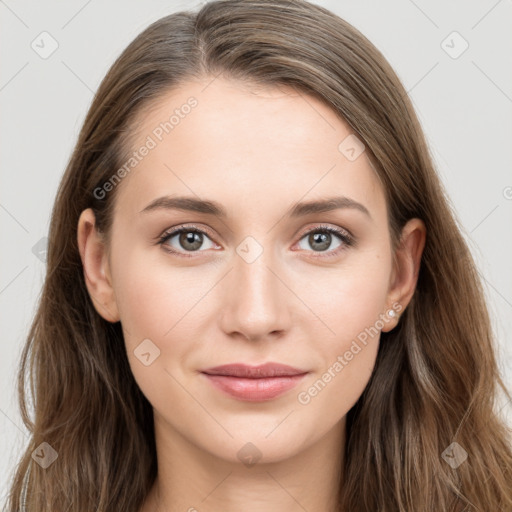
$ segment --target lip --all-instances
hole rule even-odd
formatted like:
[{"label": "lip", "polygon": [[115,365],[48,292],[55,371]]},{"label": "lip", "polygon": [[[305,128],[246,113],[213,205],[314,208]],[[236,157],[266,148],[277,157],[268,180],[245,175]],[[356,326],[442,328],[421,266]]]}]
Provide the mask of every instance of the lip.
[{"label": "lip", "polygon": [[291,366],[277,363],[271,363],[255,366],[236,364],[228,364],[210,368],[201,372],[209,381],[213,385],[218,389],[237,399],[247,401],[266,401],[276,398],[297,385],[308,372]]},{"label": "lip", "polygon": [[291,376],[307,373],[307,371],[283,364],[273,362],[269,362],[264,364],[255,366],[249,365],[242,363],[231,363],[202,370],[202,372],[211,375],[219,375],[246,378],[267,378]]}]

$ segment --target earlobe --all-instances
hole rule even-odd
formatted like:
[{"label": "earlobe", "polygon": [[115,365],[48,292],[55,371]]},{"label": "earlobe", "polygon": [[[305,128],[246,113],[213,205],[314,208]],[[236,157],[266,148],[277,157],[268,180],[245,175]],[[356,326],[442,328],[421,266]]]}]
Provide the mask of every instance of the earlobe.
[{"label": "earlobe", "polygon": [[106,320],[113,323],[120,319],[111,279],[108,259],[105,244],[103,239],[96,227],[94,213],[90,207],[81,213],[78,223],[77,232],[77,240],[84,273],[84,277],[88,291],[96,311]]},{"label": "earlobe", "polygon": [[409,303],[415,291],[419,273],[421,261],[426,239],[426,229],[422,220],[415,218],[409,220],[403,228],[399,246],[396,251],[395,255],[394,266],[391,277],[390,288],[388,294],[388,308],[395,310],[397,314],[393,316],[393,321],[382,330],[386,332],[393,329]]}]

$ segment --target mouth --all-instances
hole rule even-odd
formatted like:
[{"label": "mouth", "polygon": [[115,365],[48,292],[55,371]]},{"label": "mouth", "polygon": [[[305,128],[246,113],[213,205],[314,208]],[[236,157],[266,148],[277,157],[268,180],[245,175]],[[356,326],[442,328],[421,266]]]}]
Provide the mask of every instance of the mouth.
[{"label": "mouth", "polygon": [[234,398],[245,401],[266,401],[276,398],[296,386],[309,372],[287,365],[275,363],[267,363],[259,366],[251,366],[243,364],[231,364],[214,367],[201,371],[213,386]]}]

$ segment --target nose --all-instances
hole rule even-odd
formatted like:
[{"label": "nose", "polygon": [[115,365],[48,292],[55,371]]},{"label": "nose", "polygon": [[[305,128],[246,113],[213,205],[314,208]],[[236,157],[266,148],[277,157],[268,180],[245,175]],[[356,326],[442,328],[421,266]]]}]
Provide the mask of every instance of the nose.
[{"label": "nose", "polygon": [[234,258],[233,268],[225,278],[223,288],[220,292],[222,298],[220,306],[220,327],[228,336],[244,338],[248,340],[255,341],[278,337],[289,330],[291,322],[290,305],[290,299],[293,295],[287,285],[285,276],[269,255],[270,251],[265,251],[254,261],[248,262],[237,255]]}]

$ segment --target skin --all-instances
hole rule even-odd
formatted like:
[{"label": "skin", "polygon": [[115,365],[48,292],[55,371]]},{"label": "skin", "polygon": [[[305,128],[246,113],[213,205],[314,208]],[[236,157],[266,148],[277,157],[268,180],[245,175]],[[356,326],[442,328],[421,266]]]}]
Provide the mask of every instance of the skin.
[{"label": "skin", "polygon": [[[384,191],[365,153],[352,162],[337,149],[341,141],[353,132],[350,127],[323,103],[291,88],[256,88],[224,78],[188,82],[167,93],[140,117],[134,150],[142,145],[154,128],[193,95],[199,103],[118,185],[110,247],[96,230],[92,210],[83,211],[78,224],[78,239],[88,290],[98,313],[111,322],[121,321],[130,365],[137,383],[153,407],[159,472],[141,512],[166,511],[326,512],[335,510],[344,452],[346,414],[362,394],[374,367],[381,332],[372,338],[306,405],[298,401],[298,393],[306,391],[348,350],[355,339],[397,303],[403,312],[414,293],[425,239],[425,225],[418,219],[411,219],[403,229],[402,242],[393,260]],[[199,371],[210,367],[235,361],[255,365],[270,361],[281,362],[310,372],[297,387],[268,402],[244,402],[218,391]],[[202,213],[163,209],[140,213],[152,200],[163,195],[187,195],[219,202],[228,212],[226,220]],[[344,195],[366,206],[369,216],[353,207],[291,219],[284,214],[296,203],[335,195]],[[171,254],[154,241],[171,228],[187,223],[208,231],[199,250],[194,251],[176,235],[165,243],[190,258]],[[356,246],[347,246],[333,234],[324,248],[304,234],[322,224],[348,230],[356,240]],[[247,236],[253,237],[264,251],[250,264],[236,252]],[[148,367],[133,352],[148,337],[161,353]],[[255,465],[247,466],[236,454],[250,441],[262,455]],[[400,319],[387,317],[382,331],[392,330]],[[342,245],[344,250],[331,257],[321,256],[334,253]]]}]

